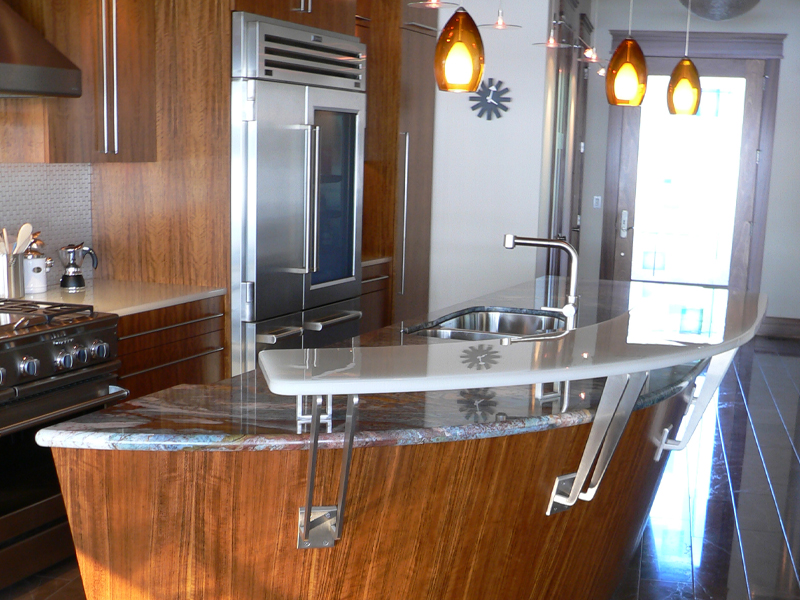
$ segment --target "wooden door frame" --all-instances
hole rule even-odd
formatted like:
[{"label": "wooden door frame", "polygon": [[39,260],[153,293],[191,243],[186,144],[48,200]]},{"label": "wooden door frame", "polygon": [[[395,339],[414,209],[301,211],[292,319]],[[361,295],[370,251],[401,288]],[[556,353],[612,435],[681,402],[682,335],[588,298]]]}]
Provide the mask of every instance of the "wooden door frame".
[{"label": "wooden door frame", "polygon": [[[780,63],[783,53],[785,34],[711,33],[691,33],[691,58],[764,60],[764,83],[761,106],[761,126],[757,138],[758,160],[755,172],[755,193],[752,207],[748,207],[747,214],[737,214],[737,229],[748,223],[751,239],[747,256],[738,258],[746,271],[744,285],[748,291],[759,291],[761,282],[769,192]],[[635,179],[638,159],[637,152],[622,153],[624,143],[638,145],[640,108],[610,107],[607,144],[605,195],[602,233],[600,279],[615,279],[615,265],[618,219],[621,210],[631,210],[635,197]],[[684,54],[685,32],[657,31],[634,31],[632,35],[640,45],[646,57],[681,58]],[[612,30],[612,48],[616,46],[628,35],[627,31]]]}]

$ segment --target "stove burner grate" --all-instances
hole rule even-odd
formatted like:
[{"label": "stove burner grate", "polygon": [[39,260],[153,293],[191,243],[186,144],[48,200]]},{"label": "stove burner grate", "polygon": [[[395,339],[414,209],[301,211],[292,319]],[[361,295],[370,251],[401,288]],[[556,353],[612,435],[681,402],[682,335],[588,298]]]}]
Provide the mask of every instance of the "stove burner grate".
[{"label": "stove burner grate", "polygon": [[[27,315],[44,317],[46,323],[50,323],[53,318],[68,315],[86,314],[90,316],[94,313],[93,306],[87,305],[53,302],[43,302],[27,300],[9,299],[0,299],[0,314]],[[41,322],[41,319],[36,319],[37,324]]]}]

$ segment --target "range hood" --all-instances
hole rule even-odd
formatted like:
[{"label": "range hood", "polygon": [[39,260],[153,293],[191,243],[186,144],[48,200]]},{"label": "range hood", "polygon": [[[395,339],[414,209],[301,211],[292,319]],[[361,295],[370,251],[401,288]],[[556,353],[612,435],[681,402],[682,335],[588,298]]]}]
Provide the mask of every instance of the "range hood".
[{"label": "range hood", "polygon": [[33,27],[4,2],[0,0],[0,96],[55,96],[80,97],[82,92],[80,69],[53,46]]}]

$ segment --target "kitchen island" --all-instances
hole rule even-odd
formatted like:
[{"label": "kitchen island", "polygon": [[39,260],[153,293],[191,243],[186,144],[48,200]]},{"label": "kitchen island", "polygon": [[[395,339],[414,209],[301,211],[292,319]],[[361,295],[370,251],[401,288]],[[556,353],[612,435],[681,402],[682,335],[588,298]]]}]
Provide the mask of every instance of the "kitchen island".
[{"label": "kitchen island", "polygon": [[[177,387],[40,431],[37,440],[53,449],[88,598],[607,598],[612,592],[637,541],[663,467],[667,449],[680,446],[675,434],[688,404],[696,403],[688,429],[711,390],[707,383],[697,395],[692,384],[711,357],[706,382],[716,380],[737,347],[752,337],[765,311],[765,298],[710,290],[708,313],[693,305],[687,290],[663,294],[603,283],[594,297],[582,296],[577,330],[526,340],[454,341],[404,333],[412,323],[388,328],[331,350],[280,351],[272,356],[282,368],[269,373],[273,388],[309,395],[335,391],[330,419],[299,416],[296,397],[276,395],[259,370],[214,385]],[[514,306],[531,310],[544,306],[542,281],[457,306]],[[325,546],[308,548],[304,529],[332,523],[336,534]],[[461,385],[445,389],[454,374],[429,358],[443,354],[461,358]],[[399,352],[404,366],[381,362],[380,356]],[[313,504],[313,522],[305,521],[298,508]],[[417,389],[426,372],[431,374],[431,390]],[[374,374],[379,372],[396,374],[389,385]],[[671,316],[678,315],[677,330],[669,331]],[[527,356],[527,368],[517,362],[520,352]],[[317,427],[318,451],[309,430]],[[425,318],[435,324],[444,313]]]}]

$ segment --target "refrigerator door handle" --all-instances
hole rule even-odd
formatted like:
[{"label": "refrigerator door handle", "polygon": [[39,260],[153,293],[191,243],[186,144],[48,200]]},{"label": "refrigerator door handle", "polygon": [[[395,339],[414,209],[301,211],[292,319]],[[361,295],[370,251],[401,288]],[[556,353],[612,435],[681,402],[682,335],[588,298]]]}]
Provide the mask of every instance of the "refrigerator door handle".
[{"label": "refrigerator door handle", "polygon": [[307,274],[311,272],[310,267],[311,258],[310,257],[311,247],[310,232],[311,228],[313,185],[312,175],[314,167],[314,125],[302,125],[298,127],[304,131],[305,144],[304,161],[304,184],[303,189],[304,193],[303,216],[303,250],[302,273]]},{"label": "refrigerator door handle", "polygon": [[312,133],[311,137],[313,142],[312,148],[313,166],[311,173],[313,176],[313,229],[311,239],[313,244],[311,253],[312,261],[311,272],[316,273],[319,269],[319,211],[320,189],[319,160],[319,154],[320,142],[319,144],[320,129],[318,125],[313,125],[311,129]]},{"label": "refrigerator door handle", "polygon": [[256,334],[256,342],[271,345],[275,344],[282,339],[298,335],[302,335],[303,331],[303,327],[279,327],[267,333]]},{"label": "refrigerator door handle", "polygon": [[363,312],[356,310],[350,311],[342,311],[321,319],[305,321],[303,325],[304,329],[312,331],[321,331],[326,327],[341,323],[361,319]]}]

